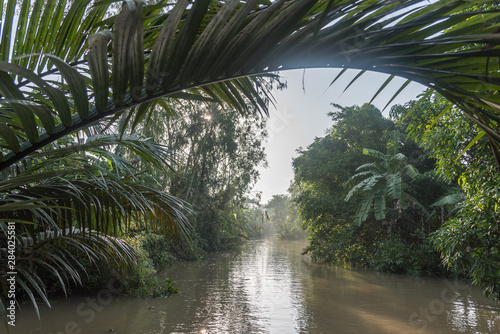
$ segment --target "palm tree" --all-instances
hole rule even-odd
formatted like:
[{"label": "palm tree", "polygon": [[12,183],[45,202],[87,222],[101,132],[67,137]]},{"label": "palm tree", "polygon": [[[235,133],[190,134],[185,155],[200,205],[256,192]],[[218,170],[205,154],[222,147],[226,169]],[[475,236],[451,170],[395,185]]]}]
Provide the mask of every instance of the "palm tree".
[{"label": "palm tree", "polygon": [[[77,0],[9,0],[2,2],[0,48],[0,167],[7,179],[0,186],[5,193],[1,210],[6,216],[2,223],[7,222],[22,204],[28,212],[24,218],[16,218],[16,224],[27,230],[31,219],[41,220],[55,228],[65,220],[59,219],[64,209],[58,208],[57,197],[38,198],[24,193],[48,184],[42,178],[49,180],[64,193],[64,184],[76,185],[79,178],[61,169],[42,171],[51,144],[100,121],[108,121],[109,126],[118,119],[123,123],[137,124],[167,98],[189,99],[222,102],[241,112],[250,112],[255,109],[265,114],[272,98],[269,93],[269,80],[275,71],[310,67],[342,68],[341,75],[349,68],[362,70],[355,80],[366,71],[373,70],[391,75],[381,89],[397,75],[408,79],[396,95],[413,80],[437,91],[463,110],[489,136],[493,151],[497,153],[500,143],[498,124],[500,109],[498,102],[500,41],[496,33],[499,27],[497,9],[487,1],[442,0],[431,4],[417,0],[396,1],[378,0],[276,0],[223,1],[205,0],[160,1],[146,6],[141,0],[125,1],[121,8],[113,1]],[[122,172],[111,188],[135,203],[135,197],[141,195]],[[94,182],[102,182],[113,173],[94,162],[94,173],[81,168],[74,173],[84,173]],[[149,195],[162,202],[165,198],[155,192],[142,197],[149,214],[156,214],[155,205],[148,204]],[[81,219],[84,224],[79,232],[91,234],[95,224],[88,219]],[[122,205],[119,197],[113,197],[116,209]],[[46,201],[53,201],[52,207],[46,208]],[[71,189],[76,194],[84,187]]]},{"label": "palm tree", "polygon": [[[49,149],[43,150],[13,167],[9,178],[0,182],[1,199],[0,214],[0,229],[5,232],[0,235],[2,242],[0,264],[1,276],[5,277],[8,271],[17,272],[16,281],[31,299],[37,312],[36,294],[50,306],[42,278],[37,273],[42,272],[51,273],[59,282],[65,292],[70,280],[81,284],[81,273],[87,271],[75,255],[79,252],[92,263],[103,261],[125,268],[137,265],[138,255],[133,248],[117,236],[126,235],[129,228],[133,226],[158,233],[188,237],[189,226],[185,214],[190,212],[189,205],[179,199],[138,183],[141,172],[119,154],[113,153],[111,148],[124,146],[168,173],[169,165],[164,163],[174,159],[166,148],[151,141],[134,136],[120,136],[100,134],[83,138],[76,142],[69,137],[59,141]],[[9,225],[15,221],[15,269],[9,269],[9,253],[6,242],[8,238]],[[3,295],[0,306],[4,304]]]},{"label": "palm tree", "polygon": [[397,153],[395,144],[390,146],[388,154],[385,154],[376,150],[364,149],[362,153],[375,157],[379,161],[361,165],[355,170],[359,172],[353,176],[351,180],[364,176],[366,177],[351,189],[344,200],[349,201],[354,194],[360,190],[364,192],[358,213],[355,219],[355,223],[359,225],[367,219],[368,215],[372,208],[375,214],[376,220],[385,220],[387,215],[387,209],[386,200],[389,199],[392,203],[388,224],[388,231],[390,235],[397,221],[402,218],[402,209],[406,208],[409,204],[421,206],[414,198],[404,191],[404,175],[412,179],[418,175],[418,172],[413,165],[407,163],[407,157],[401,153]]}]

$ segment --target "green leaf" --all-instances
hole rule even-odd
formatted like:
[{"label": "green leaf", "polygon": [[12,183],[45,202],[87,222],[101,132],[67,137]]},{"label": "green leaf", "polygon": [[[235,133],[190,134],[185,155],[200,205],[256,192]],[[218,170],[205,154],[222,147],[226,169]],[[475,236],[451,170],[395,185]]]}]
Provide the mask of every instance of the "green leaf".
[{"label": "green leaf", "polygon": [[[31,71],[14,64],[8,63],[0,60],[0,71],[10,72],[16,75],[22,76],[38,86],[39,89],[49,97],[60,117],[61,121],[65,127],[69,127],[72,123],[71,116],[71,111],[68,103],[63,93],[59,91],[47,84],[42,78]],[[1,92],[5,97],[10,98],[18,98],[18,96],[8,96]]]},{"label": "green leaf", "polygon": [[419,107],[422,102],[423,102],[430,96],[434,93],[434,90],[430,89],[429,88],[415,104],[410,111],[406,113],[406,114],[401,121],[401,122],[405,120],[415,109]]},{"label": "green leaf", "polygon": [[431,205],[431,207],[438,207],[450,205],[451,206],[457,205],[459,203],[465,200],[466,198],[465,194],[461,193],[454,193],[456,194],[452,194],[441,197],[440,199]]},{"label": "green leaf", "polygon": [[[7,99],[5,100],[0,100],[0,104],[12,105],[15,112],[15,118],[19,118],[20,121],[24,128],[29,127],[31,132],[28,137],[31,143],[36,143],[38,140],[37,124],[36,126],[34,115],[38,116],[44,128],[48,134],[56,134],[56,128],[54,118],[49,107],[29,101],[13,99]],[[23,120],[23,116],[28,119]]]},{"label": "green leaf", "polygon": [[[20,10],[17,17],[18,19],[16,32],[15,36],[15,40],[20,42],[15,43],[13,53],[13,58],[22,54],[23,48],[26,42],[24,38],[26,35],[28,20],[29,11],[30,11],[31,0],[24,0],[21,2],[20,0]],[[21,66],[24,66],[23,61],[19,62]]]},{"label": "green leaf", "polygon": [[15,153],[20,153],[21,149],[19,142],[15,134],[10,127],[2,123],[0,123],[0,137],[2,137],[5,141],[10,149]]},{"label": "green leaf", "polygon": [[[133,73],[129,74],[132,56],[136,50],[133,46],[137,38],[137,34],[139,19],[143,12],[136,6],[134,1],[125,1],[121,10],[116,19],[113,31],[113,65],[112,78],[113,98],[115,105],[120,106],[124,101],[128,86],[130,75],[133,75],[137,81],[138,71],[141,64],[134,64]],[[140,61],[142,57],[136,58],[135,61]]]},{"label": "green leaf", "polygon": [[207,53],[207,49],[212,48],[216,36],[225,24],[230,16],[240,2],[239,0],[229,0],[216,14],[210,21],[190,50],[186,58],[186,63],[182,71],[181,78],[181,84],[185,86],[195,81],[195,77],[203,63]]},{"label": "green leaf", "polygon": [[88,118],[89,109],[88,102],[88,98],[85,81],[83,76],[76,70],[58,57],[48,54],[42,54],[51,60],[58,69],[62,76],[67,82],[74,99],[77,112],[81,119],[84,120]]},{"label": "green leaf", "polygon": [[[144,42],[143,19],[142,15],[138,15],[137,22],[137,27],[134,35],[132,38],[131,52],[130,59],[130,88],[131,96],[134,101],[138,101],[142,98],[143,92],[143,85],[145,68],[144,51]],[[138,1],[137,5],[136,12],[142,13],[143,4],[142,1]]]},{"label": "green leaf", "polygon": [[187,55],[193,44],[194,39],[198,33],[202,21],[211,2],[211,0],[198,0],[193,3],[191,9],[188,13],[175,41],[174,39],[173,49],[174,51],[170,52],[169,60],[166,66],[165,78],[163,79],[162,86],[164,91],[170,89],[182,68]]},{"label": "green leaf", "polygon": [[214,70],[213,66],[216,61],[218,61],[220,56],[225,54],[224,49],[230,45],[231,40],[244,25],[248,15],[261,0],[249,0],[244,3],[236,12],[227,23],[224,28],[217,32],[217,36],[213,39],[213,43],[203,51],[205,51],[204,57],[205,61],[200,64],[198,68],[200,70],[196,74],[196,80],[202,81],[206,75],[210,76],[210,73]]},{"label": "green leaf", "polygon": [[213,98],[207,97],[197,93],[192,93],[185,91],[181,92],[176,92],[168,95],[168,97],[178,99],[194,101],[209,102],[217,102]]},{"label": "green leaf", "polygon": [[439,115],[435,117],[431,124],[427,127],[427,131],[425,132],[430,131],[430,130],[444,115],[452,110],[453,106],[451,103],[448,103],[447,107],[443,109],[443,110]]},{"label": "green leaf", "polygon": [[359,225],[367,219],[371,208],[373,199],[375,195],[374,193],[370,193],[364,200],[361,204],[356,217],[355,218],[355,225]]},{"label": "green leaf", "polygon": [[[27,29],[25,33],[24,41],[22,51],[15,53],[18,55],[25,55],[31,53],[35,43],[35,35],[39,24],[32,24],[40,22],[41,11],[44,4],[44,0],[36,0],[35,4],[32,7],[32,11],[29,15],[29,21]],[[28,59],[22,59],[20,63],[22,65],[25,67],[28,65]]]},{"label": "green leaf", "polygon": [[[392,75],[382,84],[382,85],[377,91],[371,99],[369,103],[370,105],[374,100],[386,87],[394,78],[396,76]],[[399,92],[395,93],[398,94],[398,93]]]},{"label": "green leaf", "polygon": [[[36,300],[31,289],[27,286],[23,279],[22,279],[18,277],[16,279],[16,283],[20,285],[23,291],[27,294],[31,301],[33,306],[34,306],[37,317],[40,318],[39,309],[37,305]],[[38,283],[32,279],[31,274],[28,279],[29,281],[33,281],[35,285],[35,286],[39,288]],[[22,268],[17,268],[18,272],[20,272],[24,277],[25,272]],[[42,293],[42,294],[45,300],[47,298],[43,292]],[[48,305],[50,306],[50,302]]]},{"label": "green leaf", "polygon": [[148,67],[146,75],[146,91],[148,95],[152,95],[156,93],[159,88],[161,83],[166,78],[166,71],[167,61],[169,57],[175,34],[182,16],[184,13],[189,2],[188,0],[178,0],[173,9],[169,14],[156,40],[152,50],[148,64]]},{"label": "green leaf", "polygon": [[385,219],[386,202],[385,197],[384,195],[379,195],[374,198],[374,205],[375,217],[377,220],[381,220]]},{"label": "green leaf", "polygon": [[112,36],[110,32],[105,31],[89,36],[89,50],[86,56],[88,63],[94,89],[95,103],[96,108],[99,113],[103,113],[107,110],[109,91],[109,76],[108,67],[107,44],[109,40]]},{"label": "green leaf", "polygon": [[3,30],[1,35],[0,52],[0,60],[8,61],[11,55],[10,46],[11,48],[11,39],[14,20],[15,16],[15,12],[17,1],[10,0],[7,3],[5,14],[3,14],[3,5],[2,8],[2,13],[0,14],[2,19],[2,26]]},{"label": "green leaf", "polygon": [[398,172],[397,174],[389,174],[386,176],[387,182],[387,192],[390,198],[393,199],[401,199],[402,193],[402,181],[401,176]]},{"label": "green leaf", "polygon": [[343,93],[358,79],[365,73],[366,73],[366,70],[362,70],[349,82],[348,86],[347,84],[345,88],[344,87]]},{"label": "green leaf", "polygon": [[484,130],[482,131],[480,131],[477,136],[473,139],[455,159],[454,162],[457,162],[471,147],[483,137],[486,133]]}]

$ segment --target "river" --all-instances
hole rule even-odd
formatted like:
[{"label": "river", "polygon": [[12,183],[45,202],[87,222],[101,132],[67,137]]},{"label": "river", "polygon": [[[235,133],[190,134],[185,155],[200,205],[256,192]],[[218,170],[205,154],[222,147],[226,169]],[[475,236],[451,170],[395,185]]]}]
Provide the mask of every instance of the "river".
[{"label": "river", "polygon": [[338,267],[311,263],[301,252],[306,243],[264,239],[248,242],[238,250],[213,254],[205,261],[187,262],[169,270],[168,274],[176,283],[180,293],[169,298],[140,299],[114,293],[117,288],[112,285],[89,296],[73,296],[67,300],[55,301],[51,309],[41,307],[41,321],[29,307],[17,313],[17,325],[12,333],[76,334],[81,333],[149,333],[252,334],[307,333],[311,334],[376,333],[500,333],[500,304],[483,298],[479,290],[462,281],[438,278],[412,277],[361,270],[349,270]]}]

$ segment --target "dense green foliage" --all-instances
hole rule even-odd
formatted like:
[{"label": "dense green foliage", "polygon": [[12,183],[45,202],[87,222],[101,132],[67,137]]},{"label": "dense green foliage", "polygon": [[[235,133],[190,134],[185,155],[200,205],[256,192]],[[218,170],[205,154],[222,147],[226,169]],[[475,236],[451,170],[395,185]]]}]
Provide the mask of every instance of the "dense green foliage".
[{"label": "dense green foliage", "polygon": [[482,287],[487,295],[494,298],[500,298],[500,263],[499,196],[500,173],[497,161],[491,153],[496,148],[472,121],[438,95],[432,95],[423,100],[411,113],[407,112],[415,105],[416,101],[392,110],[393,114],[399,118],[406,117],[404,124],[408,126],[412,138],[428,148],[437,162],[439,176],[453,184],[458,184],[461,189],[456,189],[440,203],[443,209],[443,217],[444,225],[432,235],[433,244],[441,253],[443,263],[453,270],[470,276],[474,283]]},{"label": "dense green foliage", "polygon": [[192,102],[188,104],[171,104],[167,110],[159,110],[144,124],[142,131],[146,136],[151,137],[170,148],[171,152],[176,158],[176,172],[168,175],[157,169],[153,169],[144,176],[143,183],[154,184],[162,190],[178,197],[192,204],[194,213],[189,217],[195,233],[190,236],[205,250],[210,251],[233,247],[246,238],[253,236],[260,231],[258,218],[251,217],[246,196],[258,177],[257,167],[266,163],[263,142],[267,135],[265,127],[266,119],[255,115],[244,115],[230,111],[218,105]]},{"label": "dense green foliage", "polygon": [[[36,290],[39,294],[69,292],[78,289],[90,290],[106,287],[115,270],[122,271],[121,283],[130,293],[144,297],[166,295],[174,291],[171,282],[161,282],[157,275],[158,271],[179,261],[200,258],[205,251],[234,247],[246,238],[258,235],[262,231],[263,214],[258,205],[253,205],[244,197],[257,177],[256,166],[266,162],[261,143],[265,136],[265,119],[261,118],[256,123],[252,118],[224,110],[212,104],[195,103],[184,105],[171,103],[168,112],[157,112],[154,118],[143,123],[149,126],[136,129],[143,134],[86,136],[78,141],[69,137],[45,154],[49,158],[25,170],[19,177],[32,176],[30,187],[18,190],[17,178],[13,177],[10,186],[20,199],[19,207],[26,205],[25,198],[44,198],[50,195],[62,214],[50,216],[53,220],[31,227],[35,235],[50,231],[60,219],[67,226],[82,228],[86,226],[102,233],[115,233],[118,239],[95,234],[91,248],[80,234],[56,233],[34,239],[34,249],[28,246],[18,250],[18,267],[31,285],[26,295],[34,299],[31,291]],[[43,211],[16,210],[16,219],[32,220],[29,215],[43,214]],[[182,196],[195,205],[189,210]],[[65,265],[70,273],[55,269]],[[128,262],[129,268],[120,268],[121,262]],[[43,175],[43,171],[51,171],[50,177]],[[129,259],[120,253],[120,249],[124,250]],[[72,277],[78,285],[69,284]],[[154,143],[152,136],[163,144]],[[189,214],[190,225],[184,215]],[[24,231],[17,230],[19,237]],[[31,264],[32,277],[28,269]]]},{"label": "dense green foliage", "polygon": [[[309,232],[309,244],[305,251],[315,260],[373,267],[377,269],[413,274],[442,272],[442,268],[437,254],[430,246],[428,234],[436,229],[439,223],[422,205],[430,205],[440,198],[446,186],[434,177],[432,161],[427,158],[426,152],[410,141],[395,137],[395,123],[383,117],[380,111],[370,104],[359,107],[347,107],[330,114],[335,123],[325,137],[317,139],[294,160],[295,185],[299,191],[297,199],[300,214]],[[351,180],[353,175],[366,178],[356,186]],[[413,176],[414,180],[402,177],[401,170]],[[430,192],[422,193],[422,188],[428,188]],[[391,205],[383,205],[387,200]],[[422,174],[417,175],[415,169]]]},{"label": "dense green foliage", "polygon": [[[187,203],[154,188],[146,186],[139,181],[140,171],[129,160],[118,152],[125,146],[139,156],[145,156],[151,164],[166,169],[172,160],[166,149],[150,140],[135,136],[119,136],[101,131],[97,125],[84,132],[67,136],[49,145],[42,151],[12,168],[1,183],[3,202],[0,224],[5,231],[10,230],[11,222],[15,222],[15,236],[15,267],[18,273],[16,280],[23,289],[16,296],[27,296],[36,306],[36,298],[40,297],[48,304],[47,291],[54,291],[54,281],[66,294],[72,283],[81,284],[104,262],[123,272],[137,266],[140,261],[139,252],[122,239],[133,226],[146,231],[186,237],[189,229],[185,214],[190,212]],[[5,271],[9,263],[6,249],[2,249],[1,268]],[[1,234],[0,239],[7,244],[7,234]]]},{"label": "dense green foliage", "polygon": [[[362,177],[366,177],[353,187],[347,195],[345,200],[347,201],[358,191],[363,191],[364,200],[362,201],[356,217],[355,222],[359,224],[367,219],[369,212],[372,207],[377,220],[388,220],[388,233],[390,234],[397,220],[402,218],[402,211],[410,206],[414,207],[421,208],[421,204],[405,191],[407,187],[407,178],[415,179],[418,174],[418,172],[413,165],[407,163],[407,157],[403,154],[398,152],[398,131],[393,131],[394,138],[388,143],[387,154],[372,149],[364,148],[362,153],[372,156],[378,160],[360,166],[356,169],[357,173],[350,179],[353,180]],[[387,206],[387,200],[393,205],[389,209]],[[388,213],[390,217],[387,219]]]},{"label": "dense green foliage", "polygon": [[[297,201],[301,215],[310,233],[308,246],[305,251],[317,260],[371,267],[378,270],[416,274],[452,274],[471,278],[473,283],[481,287],[487,296],[498,299],[500,290],[499,187],[500,176],[495,152],[496,147],[472,121],[439,95],[427,93],[420,101],[412,101],[404,106],[396,106],[391,111],[391,120],[385,118],[372,106],[341,108],[340,112],[331,114],[336,122],[327,136],[317,139],[294,160],[295,183],[300,191]],[[398,132],[394,127],[408,133],[397,138],[389,136]],[[386,144],[387,154],[383,153]]]}]

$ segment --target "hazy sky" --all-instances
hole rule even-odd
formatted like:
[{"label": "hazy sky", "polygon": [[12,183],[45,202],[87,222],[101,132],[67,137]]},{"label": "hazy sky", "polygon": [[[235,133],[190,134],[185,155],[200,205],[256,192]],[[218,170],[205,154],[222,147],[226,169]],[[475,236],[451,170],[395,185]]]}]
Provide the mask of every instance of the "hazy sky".
[{"label": "hazy sky", "polygon": [[[266,203],[273,195],[286,193],[293,176],[292,164],[292,157],[297,156],[296,151],[301,146],[305,148],[313,142],[314,138],[324,136],[325,130],[333,124],[327,113],[336,109],[329,104],[334,103],[344,106],[360,105],[370,101],[373,96],[388,76],[373,72],[364,74],[343,94],[343,90],[359,71],[354,70],[349,71],[329,88],[328,87],[339,71],[335,69],[309,69],[304,73],[305,93],[302,84],[303,70],[281,72],[282,77],[287,81],[288,89],[281,91],[276,91],[274,95],[277,101],[276,108],[271,108],[268,122],[269,140],[265,146],[269,165],[266,169],[260,168],[261,177],[251,193],[262,192],[262,202]],[[393,80],[373,102],[379,109],[383,108],[398,89],[407,80],[400,78]],[[402,104],[414,98],[426,88],[421,85],[412,82],[390,105]],[[383,112],[387,117],[390,106]]]}]

